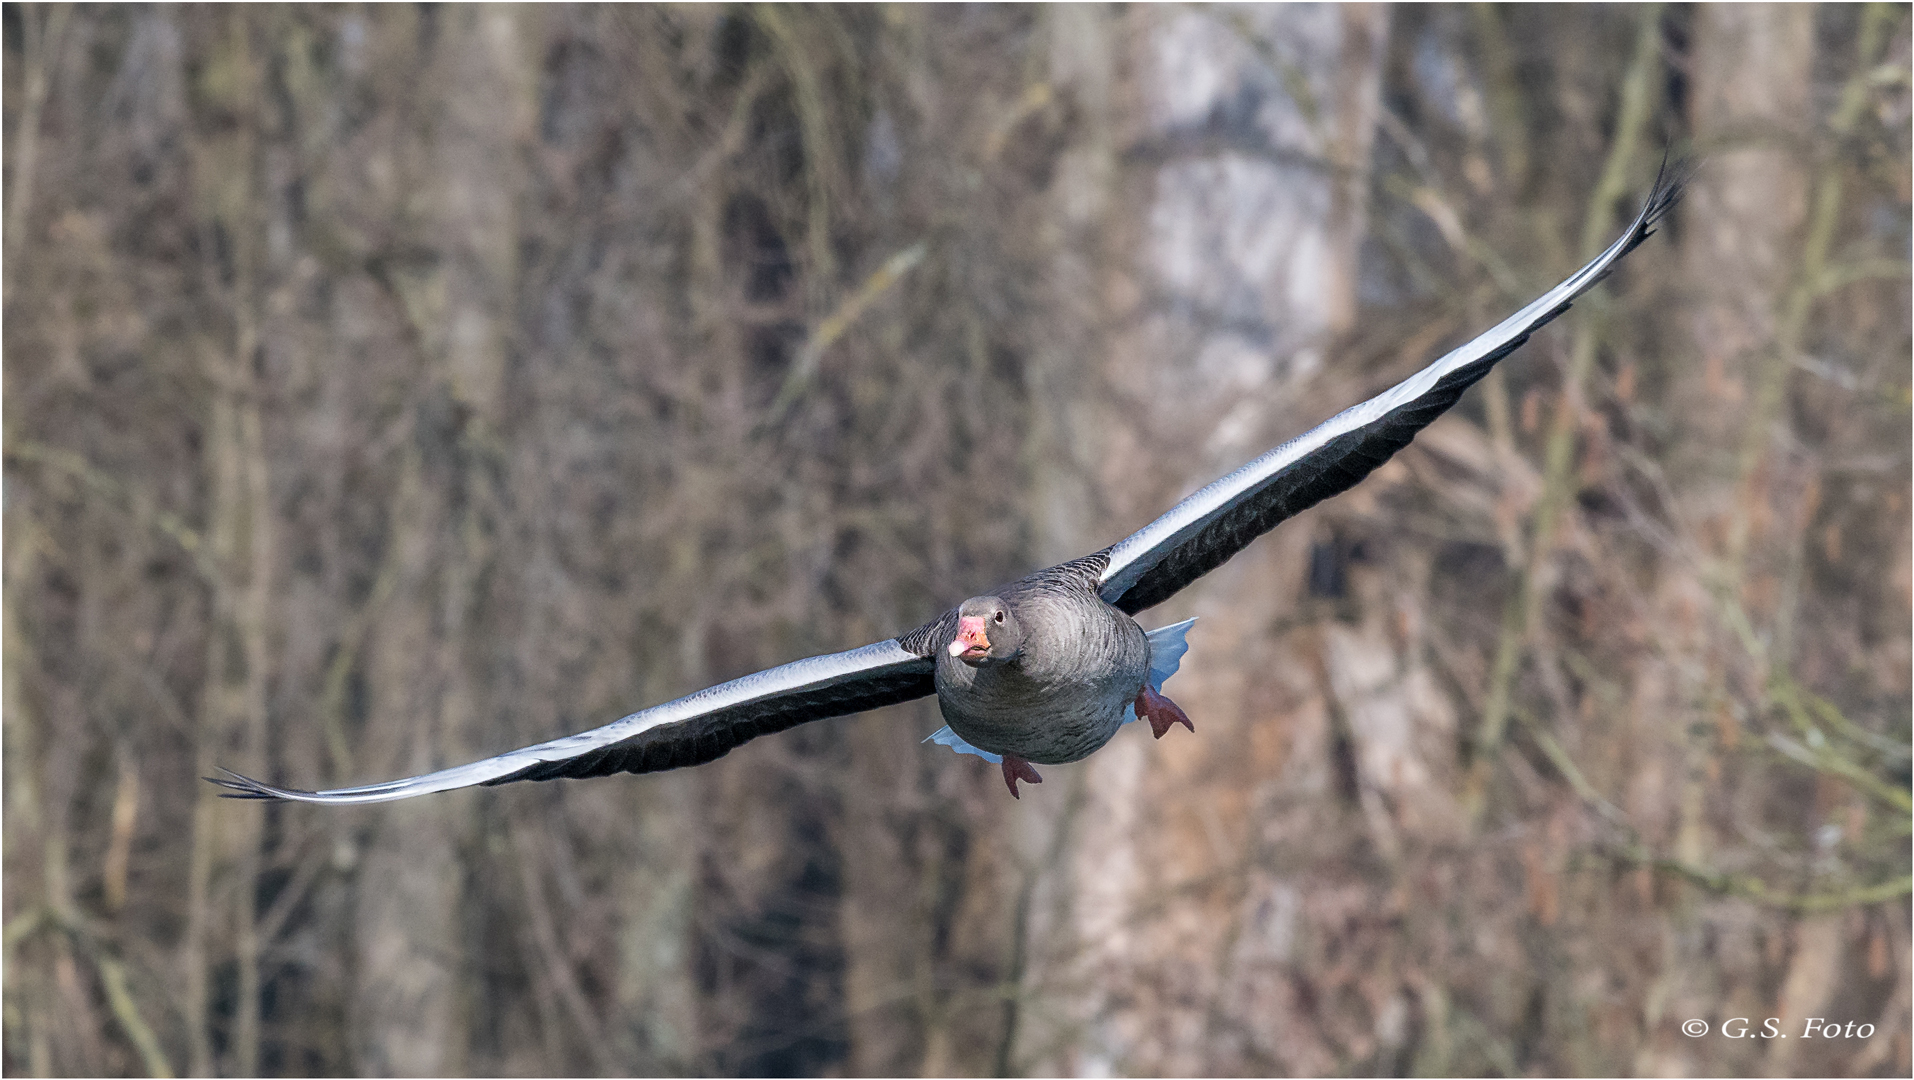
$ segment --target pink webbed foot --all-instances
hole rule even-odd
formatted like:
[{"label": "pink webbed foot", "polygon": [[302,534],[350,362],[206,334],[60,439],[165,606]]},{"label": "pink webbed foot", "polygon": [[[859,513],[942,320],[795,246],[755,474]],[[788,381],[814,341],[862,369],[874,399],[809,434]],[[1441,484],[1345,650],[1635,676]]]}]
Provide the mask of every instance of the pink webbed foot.
[{"label": "pink webbed foot", "polygon": [[1134,706],[1137,715],[1149,721],[1155,738],[1160,739],[1175,724],[1180,723],[1194,733],[1193,723],[1180,707],[1145,683],[1138,694]]},{"label": "pink webbed foot", "polygon": [[1043,780],[1028,760],[1007,754],[1002,756],[1002,772],[1009,791],[1013,798],[1021,799],[1017,784],[1019,779],[1035,784],[1040,784]]}]

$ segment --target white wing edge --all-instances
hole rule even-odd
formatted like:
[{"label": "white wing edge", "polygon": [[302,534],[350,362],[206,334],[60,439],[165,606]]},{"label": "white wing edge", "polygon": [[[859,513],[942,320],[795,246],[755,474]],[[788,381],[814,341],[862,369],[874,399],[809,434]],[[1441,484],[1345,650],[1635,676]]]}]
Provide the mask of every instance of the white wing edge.
[{"label": "white wing edge", "polygon": [[1448,353],[1390,389],[1339,414],[1301,436],[1284,443],[1183,499],[1167,512],[1111,548],[1109,562],[1099,579],[1099,594],[1108,602],[1120,597],[1171,550],[1197,533],[1210,519],[1284,469],[1339,436],[1362,427],[1427,393],[1444,376],[1479,360],[1534,329],[1541,317],[1585,293],[1619,258],[1656,209],[1657,198],[1652,194],[1635,220],[1616,241],[1583,268],[1488,331]]},{"label": "white wing edge", "polygon": [[630,715],[595,729],[531,746],[468,764],[390,782],[314,792],[274,787],[228,772],[233,779],[213,781],[237,792],[301,802],[341,805],[385,802],[481,784],[514,773],[534,764],[573,758],[661,726],[681,722],[716,710],[789,693],[824,688],[879,674],[904,671],[917,666],[928,672],[932,662],[905,649],[893,639],[856,649],[799,660],[742,677]]}]

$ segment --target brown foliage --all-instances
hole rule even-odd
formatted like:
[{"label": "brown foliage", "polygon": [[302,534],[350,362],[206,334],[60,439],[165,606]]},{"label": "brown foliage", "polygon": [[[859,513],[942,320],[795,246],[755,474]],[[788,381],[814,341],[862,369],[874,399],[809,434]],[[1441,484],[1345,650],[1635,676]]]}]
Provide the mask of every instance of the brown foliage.
[{"label": "brown foliage", "polygon": [[[1035,8],[12,7],[5,9],[5,1067],[12,1073],[1344,1073],[1906,1073],[1909,1067],[1909,27],[1905,8],[1427,8],[1313,13]],[[983,587],[1120,537],[1197,483],[1400,377],[1553,283],[1627,219],[1665,144],[1692,145],[1701,169],[1664,234],[1362,488],[1291,523],[1159,613],[1205,615],[1176,684],[1199,732],[1109,749],[1010,803],[993,772],[916,743],[940,722],[928,702],[807,726],[683,774],[494,788],[351,812],[222,802],[196,778],[220,764],[303,787],[357,783],[439,767],[578,729],[776,662],[880,639]],[[1203,182],[1255,173],[1319,210],[1283,248],[1321,244],[1320,280],[1269,280],[1213,306],[1164,264],[1164,223]],[[1681,1020],[1817,1016],[1876,1025],[1865,1041],[1688,1039]],[[1186,122],[1165,79],[1194,54],[1233,96]]]}]

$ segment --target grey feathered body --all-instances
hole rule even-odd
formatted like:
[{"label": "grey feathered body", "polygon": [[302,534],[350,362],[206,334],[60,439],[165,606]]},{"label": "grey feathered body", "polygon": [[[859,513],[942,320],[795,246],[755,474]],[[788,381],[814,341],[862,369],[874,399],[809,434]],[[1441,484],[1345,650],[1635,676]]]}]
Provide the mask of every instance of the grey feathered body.
[{"label": "grey feathered body", "polygon": [[943,718],[954,732],[976,747],[1042,764],[1061,764],[1080,760],[1103,746],[1113,736],[1145,681],[1150,659],[1150,644],[1138,623],[1097,596],[1096,582],[1104,561],[1101,553],[1037,573],[1002,589],[996,594],[1010,606],[1024,634],[1022,651],[1013,659],[973,667],[949,655],[945,647],[956,635],[954,619],[937,634],[935,685]]}]

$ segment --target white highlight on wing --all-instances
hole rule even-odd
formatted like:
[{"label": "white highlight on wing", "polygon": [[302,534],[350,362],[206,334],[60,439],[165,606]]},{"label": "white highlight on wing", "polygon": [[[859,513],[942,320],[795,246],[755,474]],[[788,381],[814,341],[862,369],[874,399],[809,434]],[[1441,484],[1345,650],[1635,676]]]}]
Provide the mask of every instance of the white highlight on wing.
[{"label": "white highlight on wing", "polygon": [[473,763],[385,783],[314,792],[277,788],[250,780],[225,784],[238,790],[309,803],[352,804],[384,802],[476,785],[512,774],[535,764],[573,758],[617,743],[644,732],[737,705],[854,682],[876,676],[931,669],[931,662],[900,647],[893,639],[860,648],[796,661],[711,687],[679,699],[634,713],[602,727],[512,751]]},{"label": "white highlight on wing", "polygon": [[1361,428],[1428,393],[1442,377],[1478,361],[1532,330],[1546,314],[1582,295],[1614,264],[1655,210],[1658,199],[1652,194],[1637,218],[1613,244],[1583,268],[1488,331],[1447,354],[1389,390],[1348,409],[1306,433],[1275,448],[1189,496],[1147,526],[1116,544],[1099,582],[1099,594],[1113,603],[1166,555],[1191,538],[1216,517],[1275,478],[1284,469],[1323,447],[1336,437]]}]

